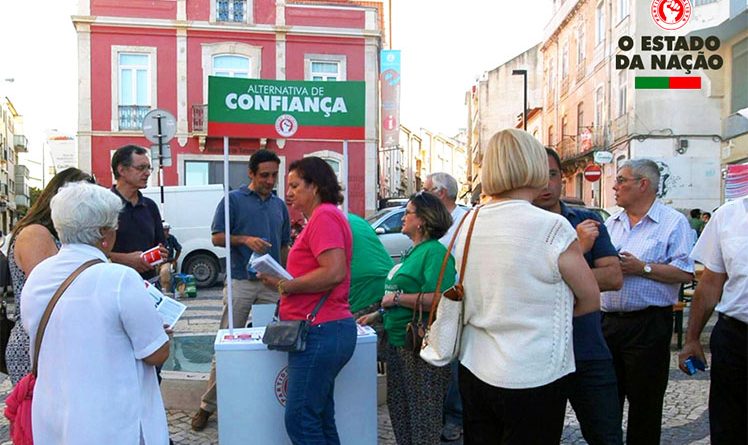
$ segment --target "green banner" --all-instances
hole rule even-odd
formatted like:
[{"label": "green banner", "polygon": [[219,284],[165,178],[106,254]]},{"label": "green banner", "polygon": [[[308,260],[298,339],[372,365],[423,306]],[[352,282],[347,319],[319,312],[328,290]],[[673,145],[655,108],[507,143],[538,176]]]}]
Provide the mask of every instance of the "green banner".
[{"label": "green banner", "polygon": [[208,135],[213,136],[223,136],[249,138],[278,138],[360,140],[365,138],[365,81],[326,82],[312,81],[285,81],[221,77],[210,76],[208,92]]}]

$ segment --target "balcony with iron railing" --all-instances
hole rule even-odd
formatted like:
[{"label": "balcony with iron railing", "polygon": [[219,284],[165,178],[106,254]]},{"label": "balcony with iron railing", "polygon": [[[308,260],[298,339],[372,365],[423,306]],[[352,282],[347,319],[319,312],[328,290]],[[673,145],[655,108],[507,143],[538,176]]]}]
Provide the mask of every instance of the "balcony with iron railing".
[{"label": "balcony with iron railing", "polygon": [[207,104],[197,104],[192,106],[191,110],[192,116],[192,132],[196,134],[207,134]]},{"label": "balcony with iron railing", "polygon": [[562,79],[560,86],[560,96],[563,97],[568,93],[570,81],[568,74],[567,76]]},{"label": "balcony with iron railing", "polygon": [[590,153],[594,150],[606,149],[607,144],[606,129],[603,127],[583,127],[580,133],[575,135],[564,135],[562,139],[557,145],[557,150],[562,160],[566,160]]},{"label": "balcony with iron railing", "polygon": [[147,105],[118,105],[118,127],[120,131],[137,131],[142,130],[142,124],[145,116],[151,109],[151,107]]},{"label": "balcony with iron railing", "polygon": [[611,137],[612,141],[617,141],[625,137],[629,134],[629,118],[628,113],[625,113],[613,120],[611,124]]},{"label": "balcony with iron railing", "polygon": [[577,67],[576,78],[577,82],[581,82],[584,78],[586,74],[586,59],[582,59],[581,61],[578,61]]},{"label": "balcony with iron railing", "polygon": [[564,135],[557,145],[556,148],[559,155],[562,160],[569,159],[573,157],[577,154],[577,145],[574,136],[570,135]]},{"label": "balcony with iron railing", "polygon": [[28,150],[28,139],[24,136],[26,135],[14,135],[14,147],[17,152],[27,152]]}]

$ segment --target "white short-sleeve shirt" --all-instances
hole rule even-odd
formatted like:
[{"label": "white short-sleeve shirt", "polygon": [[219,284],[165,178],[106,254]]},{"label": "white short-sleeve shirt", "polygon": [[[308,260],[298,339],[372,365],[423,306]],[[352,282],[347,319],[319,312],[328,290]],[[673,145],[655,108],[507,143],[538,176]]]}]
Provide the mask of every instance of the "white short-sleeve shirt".
[{"label": "white short-sleeve shirt", "polygon": [[[575,370],[572,337],[573,294],[561,275],[558,263],[559,257],[576,239],[576,232],[564,217],[538,208],[526,201],[511,200],[484,205],[478,214],[472,235],[464,279],[464,295],[465,324],[461,343],[460,362],[482,381],[492,386],[517,389],[538,387],[553,382]],[[455,263],[461,269],[467,230],[461,230],[455,248]]]},{"label": "white short-sleeve shirt", "polygon": [[[32,425],[35,443],[66,445],[130,445],[142,443],[146,445],[167,445],[169,440],[166,417],[154,367],[141,361],[159,349],[168,339],[153,300],[147,293],[142,279],[133,269],[117,264],[104,263],[92,266],[80,275],[61,297],[50,318],[41,347],[38,373],[32,407]],[[63,281],[79,266],[90,259],[99,258],[106,261],[104,253],[90,245],[64,245],[58,254],[38,264],[29,276],[23,290],[22,320],[30,338],[34,339],[42,316],[50,299]]]},{"label": "white short-sleeve shirt", "polygon": [[[453,222],[452,224],[444,236],[439,239],[439,240],[444,246],[448,248],[457,227],[464,216],[469,211],[459,205],[456,205],[454,209],[452,210],[451,215]],[[452,253],[454,253],[454,247],[453,245]],[[467,220],[465,225],[464,223],[463,226],[467,225]]]},{"label": "white short-sleeve shirt", "polygon": [[724,286],[721,300],[716,307],[717,311],[744,322],[748,324],[748,253],[748,198],[743,198],[728,203],[719,208],[711,219],[706,225],[691,254],[692,259],[701,263],[711,271],[719,273],[726,273],[728,277]]}]

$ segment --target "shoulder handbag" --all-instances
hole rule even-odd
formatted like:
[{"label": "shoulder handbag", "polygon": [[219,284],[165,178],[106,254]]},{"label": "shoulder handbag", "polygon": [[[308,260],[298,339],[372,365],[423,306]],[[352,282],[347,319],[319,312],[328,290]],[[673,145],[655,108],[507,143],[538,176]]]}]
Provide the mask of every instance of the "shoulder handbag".
[{"label": "shoulder handbag", "polygon": [[262,338],[263,343],[267,345],[268,349],[289,352],[304,352],[306,345],[306,340],[309,329],[321,307],[332,291],[328,291],[320,300],[312,311],[305,320],[293,320],[283,321],[279,319],[279,312],[280,298],[277,304],[273,319],[267,326]]},{"label": "shoulder handbag", "polygon": [[423,318],[423,293],[418,293],[416,301],[416,305],[413,311],[412,320],[406,326],[406,333],[404,349],[411,351],[416,354],[420,351],[425,333],[425,324]]},{"label": "shoulder handbag", "polygon": [[34,389],[36,380],[39,356],[43,337],[52,312],[60,298],[72,282],[86,269],[103,261],[99,259],[94,259],[86,262],[77,268],[60,286],[49,302],[38,327],[35,339],[35,346],[31,372],[22,378],[16,385],[6,400],[5,416],[10,422],[11,439],[15,445],[33,445],[31,412]]},{"label": "shoulder handbag", "polygon": [[[446,366],[458,356],[464,322],[464,289],[462,284],[466,270],[466,266],[473,229],[481,206],[477,206],[472,213],[472,217],[466,237],[460,270],[458,283],[442,293],[437,292],[433,300],[428,323],[420,354],[423,360],[435,366]],[[449,256],[459,233],[463,222],[468,218],[467,214],[461,221],[453,236],[442,264],[437,284],[437,291],[441,286]]]},{"label": "shoulder handbag", "polygon": [[8,317],[7,310],[7,304],[5,300],[5,294],[3,291],[3,296],[0,302],[0,373],[8,374],[6,358],[6,351],[15,322]]}]

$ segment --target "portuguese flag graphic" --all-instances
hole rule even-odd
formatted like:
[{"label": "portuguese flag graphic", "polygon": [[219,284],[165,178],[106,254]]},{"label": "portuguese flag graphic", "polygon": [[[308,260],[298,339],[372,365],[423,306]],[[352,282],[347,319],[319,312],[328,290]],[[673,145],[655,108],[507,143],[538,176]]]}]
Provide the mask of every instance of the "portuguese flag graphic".
[{"label": "portuguese flag graphic", "polygon": [[246,138],[278,138],[352,140],[360,140],[365,138],[365,83],[361,81],[324,82],[314,81],[281,81],[260,79],[233,78],[210,76],[208,87],[208,135],[213,136],[222,136]]},{"label": "portuguese flag graphic", "polygon": [[697,76],[664,77],[658,77],[636,76],[635,81],[635,89],[701,89],[701,77]]}]

